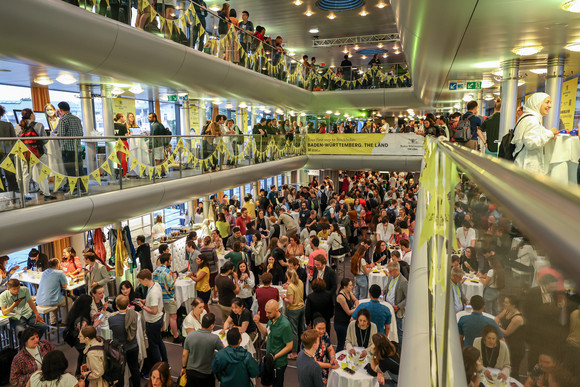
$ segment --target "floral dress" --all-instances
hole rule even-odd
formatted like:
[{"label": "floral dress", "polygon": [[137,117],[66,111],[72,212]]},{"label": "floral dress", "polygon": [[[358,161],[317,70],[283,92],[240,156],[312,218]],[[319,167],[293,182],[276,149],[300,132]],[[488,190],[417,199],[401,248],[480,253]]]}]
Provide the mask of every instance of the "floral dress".
[{"label": "floral dress", "polygon": [[[329,362],[328,348],[332,345],[329,336],[326,331],[320,339],[320,344],[315,355],[315,360],[321,362]],[[322,369],[322,376],[325,386],[327,383],[329,373],[329,369]]]}]

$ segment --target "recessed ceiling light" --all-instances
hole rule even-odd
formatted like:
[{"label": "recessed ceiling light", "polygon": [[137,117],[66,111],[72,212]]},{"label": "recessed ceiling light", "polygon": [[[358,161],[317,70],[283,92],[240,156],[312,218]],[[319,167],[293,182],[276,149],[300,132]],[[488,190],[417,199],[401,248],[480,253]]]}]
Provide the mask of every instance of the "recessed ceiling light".
[{"label": "recessed ceiling light", "polygon": [[141,84],[135,84],[128,90],[132,93],[136,95],[142,93],[144,91],[140,85]]},{"label": "recessed ceiling light", "polygon": [[378,48],[382,48],[383,46],[382,42],[381,44],[380,42],[377,46]]},{"label": "recessed ceiling light", "polygon": [[292,57],[296,55],[296,53],[294,52],[290,52],[288,55]]},{"label": "recessed ceiling light", "polygon": [[300,0],[295,0],[294,3],[297,7],[298,6],[302,4],[303,2]]},{"label": "recessed ceiling light", "polygon": [[214,5],[210,7],[210,10],[215,11],[213,12],[217,12],[220,11],[220,7],[216,5]]},{"label": "recessed ceiling light", "polygon": [[338,111],[337,110],[334,114],[338,116],[339,114],[340,116],[340,112]]},{"label": "recessed ceiling light", "polygon": [[317,28],[313,28],[309,30],[309,33],[319,33],[319,29]]},{"label": "recessed ceiling light", "polygon": [[527,46],[522,46],[514,48],[513,51],[516,55],[525,56],[533,55],[538,53],[544,48],[541,46],[525,45]]},{"label": "recessed ceiling light", "polygon": [[212,104],[216,105],[220,105],[222,102],[219,100],[214,100],[216,101],[212,101]]},{"label": "recessed ceiling light", "polygon": [[359,50],[359,46],[357,45],[355,45],[354,48],[355,50]]},{"label": "recessed ceiling light", "polygon": [[531,69],[530,71],[535,74],[540,75],[547,74],[547,68],[538,68],[536,69]]},{"label": "recessed ceiling light", "polygon": [[63,71],[59,75],[56,79],[59,83],[66,85],[70,85],[76,82],[77,82],[77,80],[71,73]]},{"label": "recessed ceiling light", "polygon": [[343,51],[344,54],[347,54],[348,53],[348,49],[346,47]]},{"label": "recessed ceiling light", "polygon": [[118,96],[124,93],[124,90],[117,86],[116,86],[111,90],[111,94],[114,96]]},{"label": "recessed ceiling light", "polygon": [[500,66],[500,62],[498,61],[485,61],[487,62],[482,62],[474,64],[473,67],[478,68],[496,68]]},{"label": "recessed ceiling light", "polygon": [[400,53],[397,49],[394,53],[395,55],[399,55]]},{"label": "recessed ceiling light", "polygon": [[309,17],[313,15],[314,13],[309,10],[308,9],[305,13],[306,16]]},{"label": "recessed ceiling light", "polygon": [[228,103],[225,104],[225,108],[228,109],[233,109],[233,104],[228,102]]},{"label": "recessed ceiling light", "polygon": [[564,2],[561,6],[562,9],[569,12],[578,13],[580,12],[580,1],[578,0],[569,0]]},{"label": "recessed ceiling light", "polygon": [[53,83],[48,76],[44,75],[42,76],[40,76],[35,79],[34,82],[38,84],[43,85],[45,86]]},{"label": "recessed ceiling light", "polygon": [[577,40],[565,46],[565,49],[570,50],[568,51],[579,52],[580,50],[580,40]]},{"label": "recessed ceiling light", "polygon": [[328,110],[324,113],[328,114],[332,114],[332,111],[330,110]]},{"label": "recessed ceiling light", "polygon": [[384,58],[387,58],[388,55],[385,53],[385,55],[384,53],[382,57]]},{"label": "recessed ceiling light", "polygon": [[364,55],[360,58],[364,60],[368,58]]},{"label": "recessed ceiling light", "polygon": [[494,98],[492,94],[487,94],[485,95],[484,95],[483,99],[487,101],[495,99]]},{"label": "recessed ceiling light", "polygon": [[369,13],[364,10],[362,10],[359,14],[360,16],[364,16],[363,17],[368,15]]},{"label": "recessed ceiling light", "polygon": [[303,117],[306,116],[306,113],[303,112],[299,115]]},{"label": "recessed ceiling light", "polygon": [[242,109],[245,109],[249,106],[244,102],[240,102],[242,103],[239,103],[238,107]]},{"label": "recessed ceiling light", "polygon": [[336,16],[335,14],[331,12],[327,17],[328,18],[331,20],[333,20],[337,17]]},{"label": "recessed ceiling light", "polygon": [[385,3],[381,1],[382,2],[379,2],[376,6],[381,9],[387,6],[386,5]]}]

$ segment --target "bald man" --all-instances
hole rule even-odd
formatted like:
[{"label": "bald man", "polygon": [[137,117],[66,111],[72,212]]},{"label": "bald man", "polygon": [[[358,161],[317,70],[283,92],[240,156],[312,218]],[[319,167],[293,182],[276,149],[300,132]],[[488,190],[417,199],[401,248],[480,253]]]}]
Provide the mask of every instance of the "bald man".
[{"label": "bald man", "polygon": [[272,355],[274,359],[274,365],[276,370],[275,375],[271,380],[265,380],[262,377],[262,385],[266,386],[283,387],[284,375],[288,362],[288,353],[292,352],[293,344],[293,336],[291,326],[287,318],[280,313],[278,300],[269,300],[266,304],[265,311],[269,321],[265,326],[259,322],[259,315],[254,315],[254,320],[262,336],[268,338],[266,350],[266,355]]}]

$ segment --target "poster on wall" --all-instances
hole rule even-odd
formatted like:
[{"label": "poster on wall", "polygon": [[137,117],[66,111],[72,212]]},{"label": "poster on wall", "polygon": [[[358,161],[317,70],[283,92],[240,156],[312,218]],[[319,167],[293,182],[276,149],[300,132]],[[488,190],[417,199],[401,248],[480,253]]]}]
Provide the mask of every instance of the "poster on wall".
[{"label": "poster on wall", "polygon": [[578,77],[576,77],[567,81],[563,82],[562,87],[562,92],[560,108],[560,117],[566,129],[571,130],[573,129],[576,101],[578,81]]},{"label": "poster on wall", "polygon": [[376,134],[307,134],[307,154],[336,155],[346,154],[349,155],[401,155],[422,156],[424,153],[423,147],[424,139],[422,136],[412,133],[406,134],[383,134],[380,133]]},{"label": "poster on wall", "polygon": [[242,113],[241,127],[239,128],[241,129],[243,133],[248,133],[248,112],[245,110],[243,110]]},{"label": "poster on wall", "polygon": [[128,113],[132,113],[136,116],[136,107],[134,99],[122,98],[113,98],[113,114],[122,113],[124,114],[126,119]]},{"label": "poster on wall", "polygon": [[190,104],[189,108],[190,110],[190,128],[189,126],[190,132],[187,134],[200,134],[199,129],[199,107],[195,105]]}]

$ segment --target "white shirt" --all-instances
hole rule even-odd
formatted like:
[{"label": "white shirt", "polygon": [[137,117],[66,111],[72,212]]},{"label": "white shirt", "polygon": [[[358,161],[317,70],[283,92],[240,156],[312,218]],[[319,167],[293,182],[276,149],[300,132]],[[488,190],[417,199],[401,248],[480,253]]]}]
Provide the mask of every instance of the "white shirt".
[{"label": "white shirt", "polygon": [[143,310],[144,316],[146,322],[153,323],[159,321],[163,316],[163,298],[161,286],[157,283],[154,284],[148,291],[145,304],[146,306],[151,307],[157,306],[158,308],[157,314],[153,314]]},{"label": "white shirt", "polygon": [[358,275],[365,275],[365,273],[363,269],[367,264],[367,263],[365,259],[361,259],[359,273],[358,271]]},{"label": "white shirt", "polygon": [[378,240],[384,241],[384,242],[388,243],[389,240],[394,233],[394,225],[388,222],[385,226],[383,223],[379,223],[376,227],[376,231],[378,235]]},{"label": "white shirt", "polygon": [[463,227],[459,227],[456,231],[456,235],[459,242],[461,246],[459,247],[464,248],[469,247],[472,245],[472,241],[476,239],[476,236],[475,231],[473,228],[469,228],[466,232]]},{"label": "white shirt", "polygon": [[401,259],[409,264],[409,266],[411,266],[412,256],[412,251],[410,250],[408,251],[402,254],[402,255]]},{"label": "white shirt", "polygon": [[151,233],[152,231],[152,238],[155,238],[165,234],[166,227],[164,223],[156,223],[152,228]]},{"label": "white shirt", "polygon": [[182,326],[182,333],[183,337],[187,337],[187,329],[191,329],[198,330],[202,328],[201,324],[201,320],[203,317],[207,312],[203,310],[199,321],[194,317],[192,313],[189,313],[184,320]]},{"label": "white shirt", "polygon": [[41,371],[37,371],[33,373],[30,379],[30,387],[72,387],[76,386],[78,382],[76,378],[72,375],[68,373],[62,375],[57,384],[56,380],[50,381],[41,381]]}]

